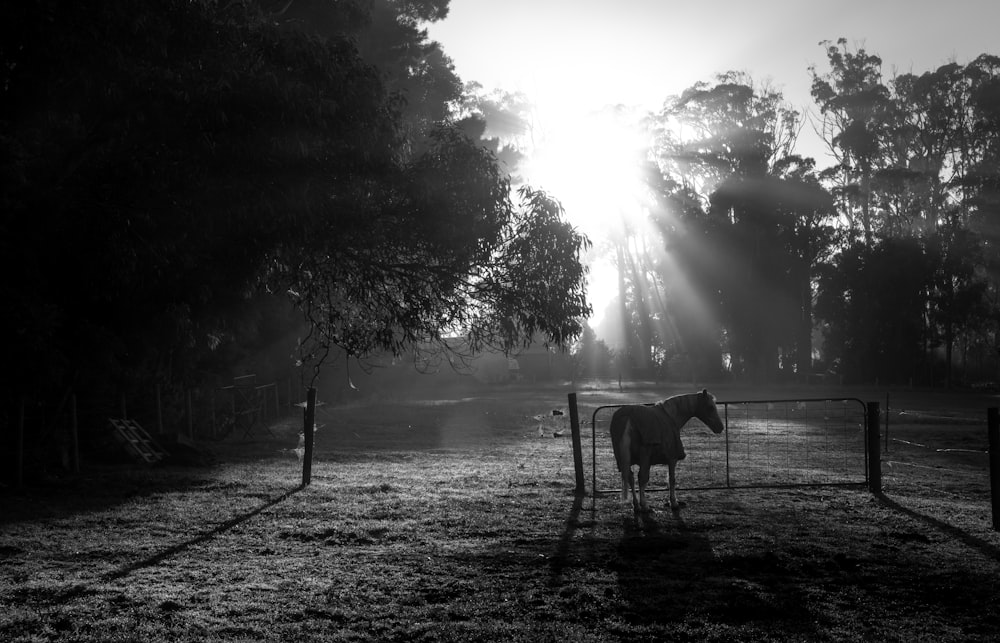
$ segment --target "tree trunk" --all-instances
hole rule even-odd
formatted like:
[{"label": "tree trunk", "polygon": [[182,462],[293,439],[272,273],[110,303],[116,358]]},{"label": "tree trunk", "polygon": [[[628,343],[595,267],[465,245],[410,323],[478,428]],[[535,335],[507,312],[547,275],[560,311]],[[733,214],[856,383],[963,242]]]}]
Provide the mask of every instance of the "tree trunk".
[{"label": "tree trunk", "polygon": [[945,388],[951,389],[952,384],[952,364],[954,337],[953,323],[948,322],[945,327]]}]

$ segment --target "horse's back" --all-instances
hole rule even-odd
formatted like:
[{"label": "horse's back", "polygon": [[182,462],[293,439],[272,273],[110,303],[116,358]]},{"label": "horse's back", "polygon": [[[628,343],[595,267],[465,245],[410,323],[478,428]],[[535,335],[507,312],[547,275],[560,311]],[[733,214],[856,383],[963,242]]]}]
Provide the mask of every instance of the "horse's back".
[{"label": "horse's back", "polygon": [[680,438],[679,427],[664,413],[653,406],[637,405],[622,406],[613,414],[610,429],[616,460],[621,470],[623,463],[619,446],[625,431],[630,425],[633,429],[632,439],[629,440],[629,465],[638,463],[641,449],[649,449],[650,464],[669,464],[671,460],[675,462],[686,457]]}]

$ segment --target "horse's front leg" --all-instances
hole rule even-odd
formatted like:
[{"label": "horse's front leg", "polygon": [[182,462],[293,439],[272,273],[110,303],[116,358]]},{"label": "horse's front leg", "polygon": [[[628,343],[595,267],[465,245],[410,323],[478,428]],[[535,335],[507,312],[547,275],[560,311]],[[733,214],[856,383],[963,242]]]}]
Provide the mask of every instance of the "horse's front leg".
[{"label": "horse's front leg", "polygon": [[681,507],[676,497],[676,462],[670,461],[668,464],[668,472],[669,500],[671,509],[676,511]]}]

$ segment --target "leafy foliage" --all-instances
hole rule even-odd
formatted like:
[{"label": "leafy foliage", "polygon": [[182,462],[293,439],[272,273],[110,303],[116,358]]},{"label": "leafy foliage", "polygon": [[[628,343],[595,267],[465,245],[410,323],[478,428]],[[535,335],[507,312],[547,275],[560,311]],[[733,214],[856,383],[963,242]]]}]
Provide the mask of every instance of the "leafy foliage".
[{"label": "leafy foliage", "polygon": [[8,15],[0,57],[2,80],[0,186],[0,250],[8,276],[0,294],[11,309],[2,329],[15,340],[9,372],[13,380],[30,374],[39,385],[72,386],[75,373],[88,372],[87,381],[123,382],[153,376],[192,377],[221,346],[258,334],[252,326],[274,322],[294,332],[276,299],[290,292],[318,328],[313,338],[358,355],[385,349],[394,351],[462,329],[475,349],[493,342],[508,349],[538,332],[562,344],[581,332],[578,317],[587,313],[578,253],[586,241],[565,224],[559,204],[536,192],[524,191],[525,211],[511,206],[508,182],[491,154],[445,123],[451,101],[461,96],[461,84],[438,45],[426,42],[418,21],[444,17],[448,2],[312,3],[224,3],[178,0],[148,5],[122,2],[60,7],[40,1],[20,3]]},{"label": "leafy foliage", "polygon": [[359,253],[348,240],[330,238],[336,244],[317,248],[301,263],[278,266],[274,277],[289,281],[297,304],[305,310],[314,332],[304,350],[313,360],[335,345],[358,357],[386,350],[398,355],[410,349],[433,352],[444,350],[463,355],[491,348],[509,352],[541,334],[558,345],[565,345],[582,332],[582,323],[590,311],[583,291],[585,272],[579,257],[589,242],[564,221],[562,207],[547,194],[522,187],[518,206],[510,203],[508,183],[488,151],[454,130],[442,130],[435,135],[436,145],[413,165],[399,193],[387,197],[369,229],[377,237]]},{"label": "leafy foliage", "polygon": [[[698,296],[711,310],[733,373],[771,379],[783,373],[808,374],[812,367],[813,306],[826,332],[823,352],[844,376],[857,380],[951,382],[955,350],[995,352],[997,268],[997,146],[1000,65],[994,56],[982,56],[965,66],[953,62],[919,75],[906,74],[884,81],[881,58],[842,39],[823,43],[830,68],[824,74],[812,67],[812,93],[820,112],[817,128],[837,163],[817,173],[814,161],[793,154],[799,114],[783,105],[781,95],[737,72],[718,76],[715,83],[698,83],[668,103],[653,119],[657,161],[664,177],[660,198],[665,211],[656,215],[667,249]],[[673,292],[673,309],[693,306]],[[945,368],[935,370],[940,347]],[[696,344],[697,333],[687,331],[689,343]],[[697,326],[679,322],[680,330]]]},{"label": "leafy foliage", "polygon": [[894,335],[889,324],[882,329],[888,334],[880,341],[917,342],[905,350],[925,353],[943,342],[946,382],[950,382],[953,347],[958,340],[965,343],[990,325],[986,304],[991,286],[984,280],[989,271],[990,230],[995,211],[995,180],[1000,162],[996,153],[998,88],[1000,67],[994,57],[984,55],[964,66],[952,62],[922,74],[905,74],[883,81],[880,58],[861,49],[852,52],[842,38],[835,44],[826,43],[830,72],[820,76],[813,68],[813,93],[824,117],[822,132],[839,163],[827,173],[848,231],[848,244],[860,238],[872,251],[897,241],[920,249],[920,262],[934,276],[921,291],[926,312],[914,317],[924,325],[919,335]]},{"label": "leafy foliage", "polygon": [[849,382],[906,382],[910,378],[925,372],[926,360],[923,348],[926,341],[924,318],[927,292],[931,285],[933,269],[928,257],[913,239],[898,240],[889,238],[872,248],[857,243],[841,253],[833,264],[820,275],[817,313],[827,323],[825,348],[829,360]]},{"label": "leafy foliage", "polygon": [[[669,251],[685,270],[689,281],[703,294],[723,332],[734,371],[773,379],[781,366],[789,372],[808,371],[811,349],[812,306],[810,285],[817,263],[827,252],[832,241],[827,222],[834,206],[812,170],[812,163],[791,154],[798,129],[799,114],[784,104],[781,93],[755,84],[747,75],[732,73],[719,76],[715,85],[700,83],[669,103],[657,118],[659,165],[667,178],[665,202],[672,205],[673,215],[693,233],[689,236],[680,235],[676,227],[660,226]],[[689,139],[680,137],[681,132],[693,132]]]},{"label": "leafy foliage", "polygon": [[47,378],[55,361],[76,369],[110,359],[118,368],[156,370],[184,362],[184,350],[230,329],[258,275],[261,262],[277,248],[295,242],[295,227],[329,191],[331,179],[374,172],[390,163],[397,138],[392,113],[377,77],[346,41],[319,43],[280,35],[254,12],[231,5],[224,10],[211,3],[174,2],[138,7],[128,2],[50,10],[47,3],[22,3],[15,23],[24,29],[21,46],[4,57],[9,71],[2,134],[10,154],[3,168],[5,270],[28,276],[4,295],[17,306],[15,335],[34,336],[36,328],[50,328],[44,351],[21,363],[38,365],[38,377]]}]

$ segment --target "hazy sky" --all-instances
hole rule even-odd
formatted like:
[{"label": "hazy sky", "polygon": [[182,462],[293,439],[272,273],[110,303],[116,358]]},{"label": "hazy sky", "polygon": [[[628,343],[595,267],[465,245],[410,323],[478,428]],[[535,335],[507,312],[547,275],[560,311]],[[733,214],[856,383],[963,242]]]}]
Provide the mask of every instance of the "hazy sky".
[{"label": "hazy sky", "polygon": [[429,28],[430,36],[442,43],[463,80],[477,80],[487,87],[526,91],[548,112],[576,105],[591,109],[611,102],[659,107],[665,97],[729,69],[749,71],[756,80],[770,80],[793,105],[803,110],[810,106],[808,65],[826,70],[825,54],[818,42],[842,37],[881,57],[887,78],[893,71],[922,73],[954,60],[963,64],[982,53],[1000,54],[1000,0],[854,0],[822,2],[810,0],[452,0],[448,19]]},{"label": "hazy sky", "polygon": [[[555,142],[541,155],[549,161],[528,170],[528,181],[555,194],[565,204],[570,220],[596,239],[602,238],[601,227],[630,191],[628,177],[614,178],[621,169],[615,149],[580,150],[578,132],[582,127],[595,135],[597,127],[585,114],[608,104],[623,104],[658,110],[667,96],[679,93],[698,81],[711,81],[716,73],[732,70],[748,71],[757,82],[768,82],[803,114],[811,109],[809,65],[815,65],[821,74],[827,69],[825,52],[819,41],[846,38],[852,50],[860,46],[881,57],[886,81],[895,71],[923,73],[955,60],[963,65],[983,53],[1000,54],[1000,0],[840,0],[472,0],[451,0],[449,18],[428,28],[431,38],[441,43],[464,81],[478,81],[488,89],[523,90],[535,102],[542,138]],[[617,288],[613,269],[598,258],[591,267],[590,297],[595,306],[595,328]],[[797,152],[814,157],[821,168],[832,162],[808,123],[803,129]],[[562,150],[558,140],[571,141]]]}]

